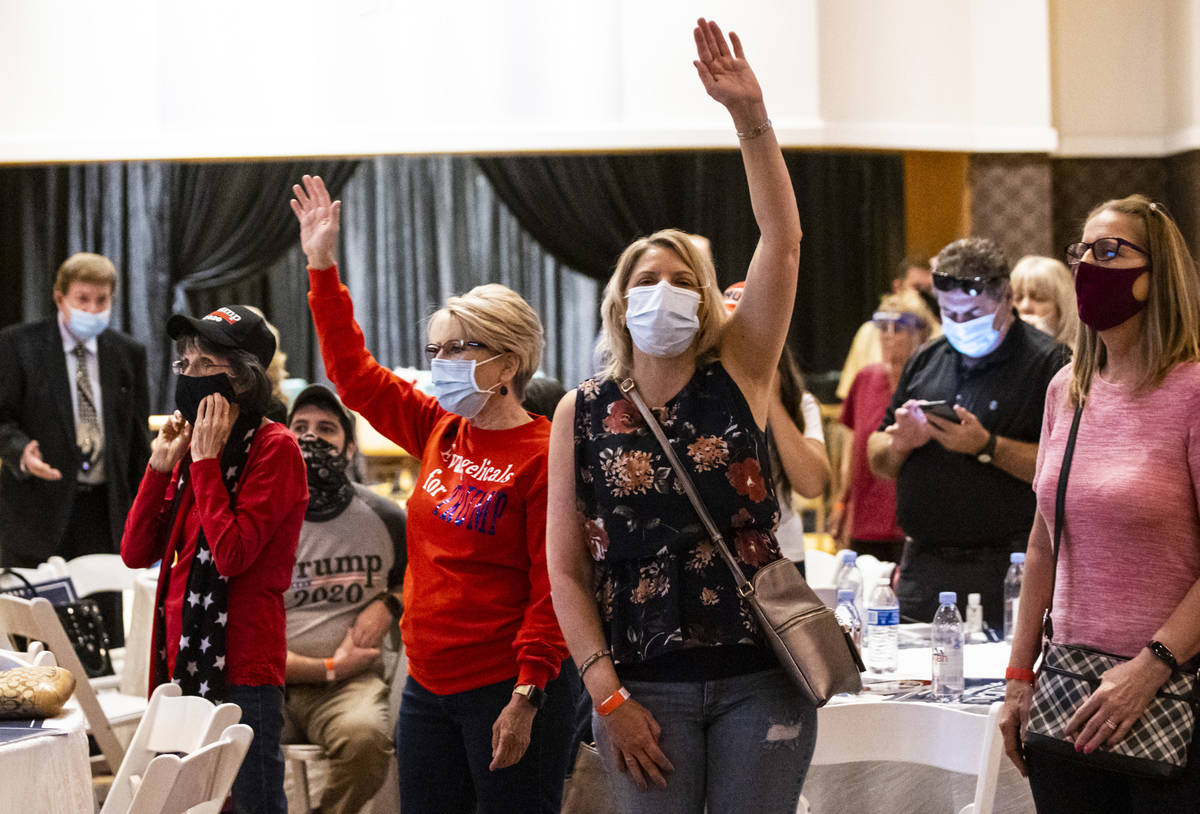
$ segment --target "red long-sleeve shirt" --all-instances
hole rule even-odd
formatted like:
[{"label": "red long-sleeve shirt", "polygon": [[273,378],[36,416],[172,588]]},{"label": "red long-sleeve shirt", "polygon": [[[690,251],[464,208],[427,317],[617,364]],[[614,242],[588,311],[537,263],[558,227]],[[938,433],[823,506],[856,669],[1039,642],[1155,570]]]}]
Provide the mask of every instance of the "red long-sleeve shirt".
[{"label": "red long-sleeve shirt", "polygon": [[412,677],[436,694],[458,693],[516,677],[518,683],[543,687],[556,676],[567,652],[551,603],[545,553],[546,470],[550,425],[543,417],[506,430],[483,430],[452,413],[377,362],[366,349],[348,291],[333,268],[311,271],[309,300],[326,370],[344,403],[364,416],[378,431],[421,460],[421,473],[408,505],[407,545],[408,563],[404,583],[405,609],[401,629]]},{"label": "red long-sleeve shirt", "polygon": [[[296,548],[308,498],[306,469],[294,436],[281,423],[264,423],[255,434],[231,510],[218,459],[194,460],[172,528],[165,529],[178,478],[178,468],[169,477],[148,466],[126,521],[121,547],[122,560],[131,568],[145,568],[162,559],[161,580],[171,576],[165,603],[165,637],[168,674],[172,674],[180,638],[186,583],[201,528],[204,532],[219,574],[229,577],[226,671],[230,685],[283,685],[286,656],[286,633],[283,594],[290,586]],[[156,613],[155,633],[161,621]]]}]

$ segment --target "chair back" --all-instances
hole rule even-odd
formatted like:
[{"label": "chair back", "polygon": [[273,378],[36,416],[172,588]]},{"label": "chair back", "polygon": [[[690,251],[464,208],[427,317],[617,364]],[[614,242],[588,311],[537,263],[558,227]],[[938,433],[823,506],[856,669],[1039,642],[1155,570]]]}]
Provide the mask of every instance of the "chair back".
[{"label": "chair back", "polygon": [[70,576],[79,596],[84,597],[100,592],[121,592],[133,590],[137,571],[126,566],[118,554],[100,553],[79,556],[65,563],[66,574]]},{"label": "chair back", "polygon": [[56,659],[58,665],[68,670],[76,680],[75,697],[87,720],[90,734],[94,736],[110,768],[114,771],[120,766],[125,754],[91,685],[88,676],[50,602],[40,596],[30,600],[0,594],[0,633],[10,637],[14,635],[43,642]]},{"label": "chair back", "polygon": [[[227,797],[253,737],[251,727],[238,723],[225,728],[219,739],[182,758],[173,754],[160,755],[151,760],[131,802],[120,814],[206,814],[218,812]],[[110,811],[106,803],[104,811]]]},{"label": "chair back", "polygon": [[827,765],[860,762],[896,761],[926,765],[944,770],[977,776],[975,799],[969,810],[975,814],[991,814],[1003,747],[998,722],[1003,703],[993,703],[986,715],[941,704],[899,701],[830,704],[820,710],[818,737],[811,765]]},{"label": "chair back", "polygon": [[136,795],[138,779],[147,775],[149,765],[162,753],[190,755],[217,741],[228,727],[239,722],[242,712],[236,704],[228,703],[217,705],[199,696],[184,696],[178,684],[164,684],[157,687],[127,749],[125,758],[116,774],[101,814],[126,811]]}]

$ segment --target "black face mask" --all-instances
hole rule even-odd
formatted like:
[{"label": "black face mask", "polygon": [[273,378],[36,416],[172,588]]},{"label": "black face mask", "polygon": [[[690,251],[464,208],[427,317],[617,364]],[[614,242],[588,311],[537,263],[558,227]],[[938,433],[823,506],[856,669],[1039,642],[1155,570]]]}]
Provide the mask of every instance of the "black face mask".
[{"label": "black face mask", "polygon": [[309,490],[309,502],[304,519],[311,521],[323,521],[337,516],[348,507],[354,496],[353,486],[346,472],[350,459],[322,438],[304,437],[297,440],[306,465]]},{"label": "black face mask", "polygon": [[194,425],[197,419],[199,404],[208,395],[219,394],[226,398],[231,404],[235,402],[233,387],[228,375],[223,372],[206,376],[178,376],[176,381],[175,396],[176,407],[189,424]]}]

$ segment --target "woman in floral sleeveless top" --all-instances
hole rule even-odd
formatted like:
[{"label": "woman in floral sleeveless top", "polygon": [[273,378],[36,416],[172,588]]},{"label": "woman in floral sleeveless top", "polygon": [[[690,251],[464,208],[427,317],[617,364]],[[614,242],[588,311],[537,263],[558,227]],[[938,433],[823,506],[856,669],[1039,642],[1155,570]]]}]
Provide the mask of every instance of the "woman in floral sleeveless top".
[{"label": "woman in floral sleeveless top", "polygon": [[740,306],[728,319],[711,261],[680,230],[663,230],[626,248],[606,289],[602,315],[610,359],[607,369],[562,399],[552,427],[549,472],[548,560],[555,610],[594,706],[594,731],[618,807],[623,811],[794,812],[816,737],[816,709],[804,701],[777,663],[653,435],[619,385],[632,377],[748,575],[781,556],[772,533],[778,515],[765,436],[774,370],[784,343],[795,296],[801,232],[792,186],[757,83],[735,34],[731,50],[717,24],[701,20],[694,32],[699,59],[694,63],[707,92],[729,110],[738,134],[760,235]]}]

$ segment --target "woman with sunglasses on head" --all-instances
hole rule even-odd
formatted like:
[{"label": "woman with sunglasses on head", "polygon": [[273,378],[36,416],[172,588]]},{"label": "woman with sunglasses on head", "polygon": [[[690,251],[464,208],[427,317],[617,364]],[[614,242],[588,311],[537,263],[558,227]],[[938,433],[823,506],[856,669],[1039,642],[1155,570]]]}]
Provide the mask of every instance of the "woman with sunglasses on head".
[{"label": "woman with sunglasses on head", "polygon": [[792,185],[756,81],[737,37],[731,34],[732,52],[717,24],[701,19],[693,32],[699,58],[694,64],[707,93],[728,109],[739,137],[753,207],[761,235],[737,310],[727,318],[713,267],[682,230],[667,229],[635,241],[622,253],[606,290],[601,312],[611,357],[605,371],[570,392],[559,405],[551,433],[548,557],[556,611],[595,708],[593,727],[617,807],[624,812],[794,812],[816,738],[816,712],[784,674],[671,467],[636,405],[623,395],[623,381],[630,379],[650,407],[747,575],[782,556],[771,532],[778,516],[765,435],[777,361],[783,348],[796,291],[801,228]]},{"label": "woman with sunglasses on head", "polygon": [[523,298],[503,285],[488,284],[451,298],[429,320],[427,354],[431,364],[433,397],[424,394],[377,362],[366,349],[346,286],[340,283],[335,258],[341,202],[333,202],[320,178],[305,176],[292,201],[309,267],[310,303],[326,369],[345,405],[361,413],[375,428],[421,461],[421,477],[408,502],[407,566],[401,629],[410,668],[395,735],[402,805],[406,814],[461,812],[558,812],[568,757],[574,695],[569,676],[559,674],[567,654],[552,608],[545,558],[547,420],[521,408],[525,387],[537,368],[544,340],[539,317]]},{"label": "woman with sunglasses on head", "polygon": [[[1038,510],[1029,542],[1001,726],[1007,753],[1020,770],[1028,773],[1039,812],[1149,812],[1194,810],[1200,797],[1200,739],[1192,739],[1188,767],[1175,779],[1142,779],[1089,765],[1086,758],[1124,741],[1159,689],[1179,672],[1195,674],[1200,646],[1200,277],[1180,232],[1162,206],[1138,195],[1101,204],[1089,214],[1080,242],[1067,246],[1082,324],[1072,363],[1057,374],[1048,389],[1036,477]],[[1104,672],[1099,686],[1078,705],[1066,728],[1083,763],[1022,743],[1034,692],[1034,664],[1041,647],[1043,610],[1052,606],[1054,644],[1082,646],[1128,659]],[[1076,409],[1080,418],[1065,491],[1057,563],[1053,554],[1058,483]]]}]

